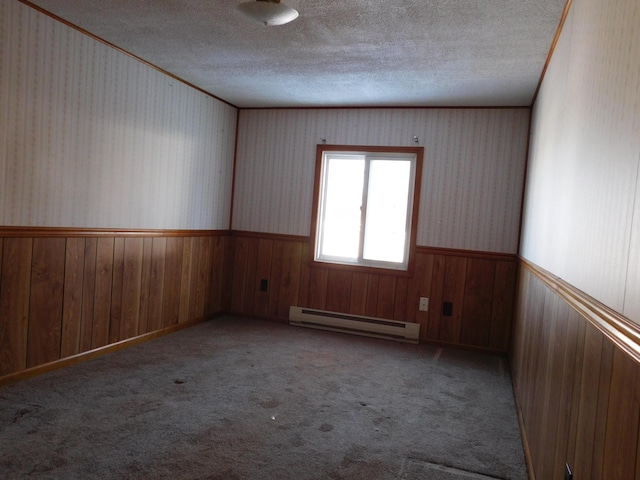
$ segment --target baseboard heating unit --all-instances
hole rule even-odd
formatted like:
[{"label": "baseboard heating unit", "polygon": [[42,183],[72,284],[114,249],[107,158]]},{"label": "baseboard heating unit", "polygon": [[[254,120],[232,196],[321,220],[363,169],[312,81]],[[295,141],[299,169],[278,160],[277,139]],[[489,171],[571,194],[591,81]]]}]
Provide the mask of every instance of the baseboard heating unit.
[{"label": "baseboard heating unit", "polygon": [[351,334],[382,338],[411,343],[418,343],[420,324],[362,316],[291,306],[289,313],[290,325],[327,330]]}]

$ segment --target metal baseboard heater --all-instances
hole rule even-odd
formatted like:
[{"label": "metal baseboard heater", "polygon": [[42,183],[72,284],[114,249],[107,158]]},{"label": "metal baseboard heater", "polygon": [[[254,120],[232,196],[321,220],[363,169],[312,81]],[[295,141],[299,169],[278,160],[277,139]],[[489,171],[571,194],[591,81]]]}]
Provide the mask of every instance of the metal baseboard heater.
[{"label": "metal baseboard heater", "polygon": [[291,325],[339,332],[393,340],[411,343],[418,343],[420,324],[369,317],[291,306],[289,313],[289,319]]}]

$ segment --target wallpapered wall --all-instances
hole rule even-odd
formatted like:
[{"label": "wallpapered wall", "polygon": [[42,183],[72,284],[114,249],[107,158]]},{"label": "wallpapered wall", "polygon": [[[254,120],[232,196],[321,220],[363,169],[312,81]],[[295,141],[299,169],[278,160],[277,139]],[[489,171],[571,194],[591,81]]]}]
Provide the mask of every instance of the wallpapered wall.
[{"label": "wallpapered wall", "polygon": [[184,229],[227,229],[229,222],[236,120],[237,110],[141,63],[18,2],[3,0],[0,4],[0,149],[0,225],[83,227]]},{"label": "wallpapered wall", "polygon": [[233,229],[297,235],[309,235],[314,181],[315,149],[323,137],[328,144],[412,146],[414,134],[425,149],[418,231],[418,245],[511,253],[516,253],[529,122],[528,109],[348,109],[322,110],[242,110],[240,113]]},{"label": "wallpapered wall", "polygon": [[535,106],[524,218],[522,255],[629,318],[640,323],[640,135],[640,11],[637,0],[618,0],[605,4],[599,0],[581,0],[573,4]]}]

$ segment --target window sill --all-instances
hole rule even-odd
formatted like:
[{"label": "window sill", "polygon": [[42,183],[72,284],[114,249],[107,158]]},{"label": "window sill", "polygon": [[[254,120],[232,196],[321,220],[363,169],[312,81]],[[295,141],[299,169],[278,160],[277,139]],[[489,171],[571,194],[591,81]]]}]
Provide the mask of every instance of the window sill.
[{"label": "window sill", "polygon": [[403,277],[413,277],[413,266],[411,260],[406,270],[389,269],[378,267],[373,267],[360,265],[340,264],[327,262],[323,262],[314,260],[310,260],[307,265],[311,268],[321,268],[342,271],[347,271],[355,273],[361,273],[392,276]]}]

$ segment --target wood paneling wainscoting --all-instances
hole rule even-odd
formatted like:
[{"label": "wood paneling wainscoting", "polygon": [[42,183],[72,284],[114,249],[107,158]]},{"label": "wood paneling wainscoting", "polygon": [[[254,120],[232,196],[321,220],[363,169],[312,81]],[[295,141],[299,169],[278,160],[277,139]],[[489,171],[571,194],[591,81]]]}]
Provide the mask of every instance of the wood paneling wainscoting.
[{"label": "wood paneling wainscoting", "polygon": [[229,245],[227,231],[141,231],[2,227],[0,231],[0,378],[150,333],[201,320],[227,309],[224,299],[229,296],[225,267],[225,252]]},{"label": "wood paneling wainscoting", "polygon": [[[0,383],[35,373],[66,360],[70,361],[133,339],[142,339],[222,313],[286,320],[291,305],[421,323],[421,341],[425,341],[505,352],[509,346],[518,260],[512,255],[418,247],[414,272],[410,277],[309,266],[309,238],[245,232],[71,229],[1,227],[0,232]],[[419,297],[430,297],[429,312],[418,312]],[[453,302],[453,316],[442,316],[443,301]],[[267,280],[267,291],[260,290],[261,279]]]},{"label": "wood paneling wainscoting", "polygon": [[512,370],[517,400],[521,414],[532,477],[539,480],[564,479],[565,462],[571,466],[575,479],[606,480],[640,480],[639,434],[640,430],[640,366],[637,356],[639,327],[540,268],[523,261],[520,270],[512,358]]},{"label": "wood paneling wainscoting", "polygon": [[[471,347],[501,352],[508,352],[517,272],[517,259],[515,255],[418,247],[413,275],[403,276],[310,266],[309,238],[235,231],[231,237],[233,244],[233,258],[230,313],[287,320],[290,305],[420,323],[421,341]],[[419,297],[429,297],[429,312],[418,312]],[[453,303],[453,316],[442,316],[442,305],[445,301]],[[261,291],[261,280],[267,280],[267,291]]]}]

